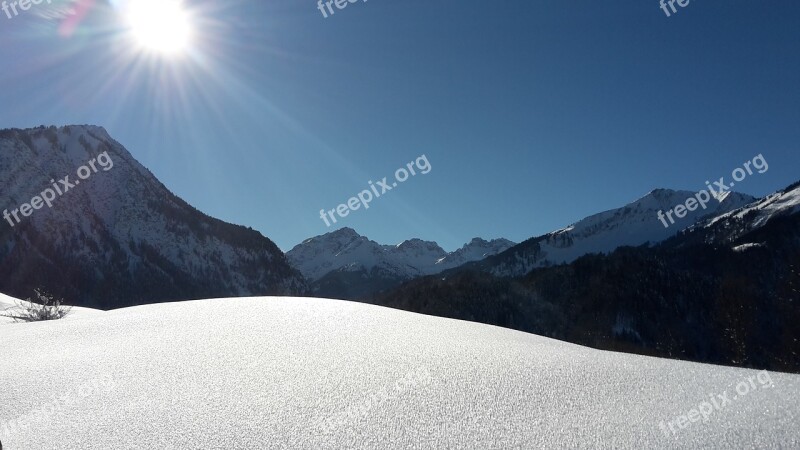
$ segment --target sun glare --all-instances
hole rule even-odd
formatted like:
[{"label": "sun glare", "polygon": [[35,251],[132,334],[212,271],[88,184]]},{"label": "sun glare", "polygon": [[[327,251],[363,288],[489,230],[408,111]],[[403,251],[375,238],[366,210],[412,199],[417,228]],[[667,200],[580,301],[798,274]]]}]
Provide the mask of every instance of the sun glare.
[{"label": "sun glare", "polygon": [[176,54],[187,48],[191,38],[191,28],[189,18],[180,1],[176,0],[128,0],[125,10],[125,17],[132,35],[141,47],[148,50],[164,54]]}]

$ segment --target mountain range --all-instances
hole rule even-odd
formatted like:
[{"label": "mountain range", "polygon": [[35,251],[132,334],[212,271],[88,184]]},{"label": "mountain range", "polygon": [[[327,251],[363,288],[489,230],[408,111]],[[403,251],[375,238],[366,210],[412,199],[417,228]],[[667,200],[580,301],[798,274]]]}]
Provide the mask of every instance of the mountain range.
[{"label": "mountain range", "polygon": [[[477,237],[454,252],[446,252],[437,243],[414,238],[395,245],[381,245],[347,227],[303,241],[285,255],[271,240],[254,230],[208,217],[173,194],[102,128],[89,125],[0,130],[0,208],[11,215],[0,223],[0,292],[19,298],[29,297],[34,288],[43,288],[77,306],[111,309],[148,303],[224,297],[271,295],[306,295],[362,301],[427,314],[498,325],[599,348],[741,366],[800,371],[800,333],[795,326],[800,316],[800,183],[760,199],[735,192],[694,211],[673,226],[664,227],[657,214],[684,202],[693,192],[657,189],[625,206],[590,216],[562,229],[516,244],[506,239],[485,240]],[[43,205],[46,190],[60,191]]]},{"label": "mountain range", "polygon": [[436,243],[417,239],[407,240],[397,245],[382,245],[359,234],[351,228],[343,228],[333,232],[308,239],[287,252],[288,261],[309,280],[314,295],[329,298],[358,298],[397,286],[403,282],[417,277],[434,274],[463,265],[468,262],[480,260],[512,247],[514,243],[505,239],[496,239],[489,241],[479,238],[475,238],[458,250],[448,253]]},{"label": "mountain range", "polygon": [[310,281],[313,294],[326,298],[361,299],[398,286],[404,282],[418,277],[467,268],[487,271],[495,275],[510,277],[522,276],[534,269],[573,262],[579,257],[593,253],[609,253],[620,247],[658,244],[700,221],[716,217],[755,201],[753,196],[730,192],[723,201],[713,201],[705,208],[698,208],[671,227],[664,227],[658,218],[658,212],[669,210],[693,196],[692,192],[657,189],[623,207],[590,216],[565,228],[516,244],[506,239],[487,240],[476,238],[457,251],[448,254],[437,243],[413,239],[397,245],[381,245],[362,236],[350,228],[345,228],[306,240],[287,252],[288,261]]}]

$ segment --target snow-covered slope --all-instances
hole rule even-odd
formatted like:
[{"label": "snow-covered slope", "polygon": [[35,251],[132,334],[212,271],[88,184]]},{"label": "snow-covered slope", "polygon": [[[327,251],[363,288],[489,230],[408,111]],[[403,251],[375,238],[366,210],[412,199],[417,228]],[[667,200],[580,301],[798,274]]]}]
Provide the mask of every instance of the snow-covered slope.
[{"label": "snow-covered slope", "polygon": [[714,217],[753,202],[755,197],[731,192],[720,202],[712,200],[706,209],[698,208],[667,228],[658,218],[658,211],[667,212],[695,195],[691,192],[656,189],[639,199],[623,207],[590,216],[563,229],[524,242],[475,265],[498,276],[521,276],[536,268],[571,262],[584,255],[591,253],[608,253],[622,246],[638,246],[648,243],[655,244],[665,240],[706,217]]},{"label": "snow-covered slope", "polygon": [[763,227],[772,220],[778,217],[788,216],[800,212],[800,182],[792,185],[783,190],[767,196],[741,207],[720,215],[700,222],[687,230],[687,239],[693,237],[692,235],[702,236],[706,242],[732,242],[741,236],[747,233]]},{"label": "snow-covered slope", "polygon": [[364,272],[378,271],[384,276],[389,276],[404,280],[420,276],[434,274],[460,265],[466,262],[479,260],[507,249],[512,246],[513,242],[503,239],[488,241],[476,238],[458,250],[447,254],[437,243],[415,239],[408,240],[398,245],[382,245],[368,239],[350,228],[342,228],[331,233],[311,238],[296,246],[286,254],[289,262],[311,281],[318,281],[333,271]]},{"label": "snow-covered slope", "polygon": [[103,450],[112,449],[362,449],[407,448],[429,449],[644,448],[798,448],[800,444],[800,376],[721,367],[599,351],[510,330],[346,302],[296,298],[252,298],[151,305],[109,312],[81,319],[0,327],[0,438],[5,449]]},{"label": "snow-covered slope", "polygon": [[[274,243],[254,230],[225,223],[201,213],[173,194],[100,126],[70,126],[16,130],[0,130],[0,210],[8,208],[9,214],[56,184],[64,195],[55,195],[50,208],[46,205],[31,214],[12,226],[7,219],[0,220],[0,291],[17,296],[29,296],[33,288],[41,287],[72,302],[92,307],[109,308],[139,304],[144,301],[178,300],[219,296],[300,294],[307,292],[301,275],[290,267],[283,254]],[[85,179],[78,179],[78,172],[84,165],[91,175]],[[60,182],[65,176],[72,188]],[[90,171],[90,162],[98,170]]]}]

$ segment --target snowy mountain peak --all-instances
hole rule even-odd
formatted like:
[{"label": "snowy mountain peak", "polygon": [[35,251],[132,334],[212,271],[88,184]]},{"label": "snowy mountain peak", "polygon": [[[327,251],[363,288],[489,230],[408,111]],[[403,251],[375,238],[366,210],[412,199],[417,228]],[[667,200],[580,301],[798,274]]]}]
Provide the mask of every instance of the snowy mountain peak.
[{"label": "snowy mountain peak", "polygon": [[501,238],[495,239],[488,241],[482,238],[476,237],[471,240],[470,243],[466,244],[462,249],[480,248],[499,248],[505,246],[512,246],[516,244],[508,239]]},{"label": "snowy mountain peak", "polygon": [[396,246],[397,251],[414,255],[423,255],[432,253],[435,254],[446,255],[446,253],[436,242],[426,241],[415,238],[413,239],[407,240]]},{"label": "snowy mountain peak", "polygon": [[342,228],[334,231],[328,234],[335,237],[345,237],[356,238],[361,237],[354,229],[347,227]]},{"label": "snowy mountain peak", "polygon": [[695,196],[695,192],[666,189],[654,189],[644,196],[622,207],[589,216],[564,228],[524,242],[480,264],[485,269],[500,276],[521,276],[536,268],[571,262],[584,255],[591,253],[608,253],[622,246],[637,246],[662,242],[705,218],[715,217],[753,202],[755,198],[748,195],[732,192],[721,201],[711,199],[705,209],[698,207],[666,228],[659,219],[658,211],[667,212]]},{"label": "snowy mountain peak", "polygon": [[361,237],[354,229],[345,227],[322,235],[310,238],[304,241],[303,244],[322,241],[333,242],[349,242],[357,239]]}]

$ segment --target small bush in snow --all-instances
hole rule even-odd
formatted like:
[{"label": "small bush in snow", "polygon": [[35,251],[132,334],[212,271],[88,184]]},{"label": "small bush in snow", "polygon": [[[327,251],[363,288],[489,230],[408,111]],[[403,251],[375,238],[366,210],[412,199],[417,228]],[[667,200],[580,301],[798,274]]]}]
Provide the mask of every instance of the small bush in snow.
[{"label": "small bush in snow", "polygon": [[17,322],[31,322],[55,320],[63,318],[71,311],[71,307],[63,305],[63,299],[57,299],[52,295],[40,289],[34,289],[34,297],[23,301],[18,301],[15,306],[4,311],[0,312],[0,316],[10,318]]}]

